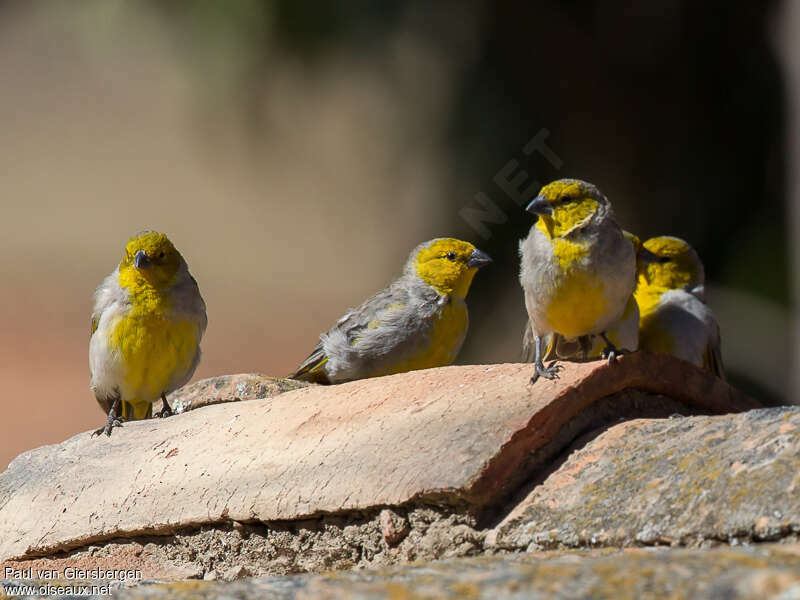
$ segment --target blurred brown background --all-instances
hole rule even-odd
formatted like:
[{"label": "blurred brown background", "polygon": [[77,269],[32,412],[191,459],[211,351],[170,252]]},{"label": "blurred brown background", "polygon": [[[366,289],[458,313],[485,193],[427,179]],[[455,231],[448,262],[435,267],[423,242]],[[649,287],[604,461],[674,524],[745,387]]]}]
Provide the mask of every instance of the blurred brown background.
[{"label": "blurred brown background", "polygon": [[[675,234],[690,240],[706,262],[711,301],[723,328],[723,355],[735,384],[772,403],[793,398],[792,219],[797,217],[786,191],[793,190],[794,40],[800,28],[796,9],[775,2],[605,1],[338,2],[85,0],[78,2],[0,1],[0,278],[1,382],[0,469],[21,451],[99,427],[104,418],[88,389],[87,349],[92,290],[119,260],[126,239],[145,227],[167,232],[188,261],[208,305],[209,325],[196,378],[248,370],[283,376],[303,359],[332,321],[397,275],[411,247],[426,239],[450,234],[472,240],[497,260],[476,278],[470,300],[472,327],[459,363],[516,361],[525,314],[517,277],[516,241],[530,228],[530,219],[496,182],[497,173],[513,159],[528,178],[522,188],[567,175],[592,180],[612,199],[622,225],[642,235]],[[476,208],[478,191],[492,200],[503,223],[486,223],[488,239],[462,219],[463,209]],[[524,145],[542,130],[561,163],[557,169],[538,153],[523,154]]]}]

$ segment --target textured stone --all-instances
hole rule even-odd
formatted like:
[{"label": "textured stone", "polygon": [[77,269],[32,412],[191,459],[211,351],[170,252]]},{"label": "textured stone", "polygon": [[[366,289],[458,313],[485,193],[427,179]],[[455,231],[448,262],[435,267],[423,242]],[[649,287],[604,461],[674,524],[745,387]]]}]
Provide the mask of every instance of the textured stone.
[{"label": "textured stone", "polygon": [[405,518],[399,515],[395,511],[388,509],[383,509],[379,515],[382,533],[384,540],[388,546],[393,547],[402,541],[406,537],[410,530],[410,526]]},{"label": "textured stone", "polygon": [[533,599],[568,598],[717,598],[729,600],[778,598],[796,598],[800,592],[800,546],[790,547],[775,546],[743,549],[722,548],[709,551],[660,549],[554,555],[518,555],[511,557],[463,559],[403,567],[374,572],[366,571],[276,579],[258,579],[227,586],[218,585],[204,589],[202,584],[187,591],[182,584],[122,590],[119,598],[211,598],[223,595],[240,598],[259,598],[310,599],[347,598],[368,600],[408,598],[528,598]]},{"label": "textured stone", "polygon": [[224,571],[222,579],[226,581],[231,581],[244,578],[250,575],[249,571],[244,567],[239,565],[228,568]]},{"label": "textured stone", "polygon": [[559,380],[529,385],[530,365],[506,365],[449,367],[327,387],[315,386],[245,403],[225,403],[165,419],[127,423],[109,438],[81,434],[59,445],[45,447],[20,455],[0,477],[0,560],[45,555],[122,537],[172,534],[182,530],[242,522],[299,520],[327,513],[350,514],[383,506],[434,503],[465,512],[497,506],[584,430],[624,417],[739,411],[759,406],[720,380],[677,359],[634,352],[611,365],[601,362],[568,365]]},{"label": "textured stone", "polygon": [[226,579],[237,567],[258,576],[385,566],[406,562],[477,555],[483,553],[485,533],[478,528],[474,517],[449,513],[441,509],[419,508],[409,511],[398,508],[392,511],[394,526],[406,533],[387,544],[382,511],[365,515],[327,516],[299,521],[267,524],[254,523],[241,526],[223,524],[194,531],[179,532],[169,536],[139,536],[135,540],[119,539],[52,557],[0,563],[0,576],[7,567],[13,569],[55,570],[62,576],[66,567],[104,569],[138,569],[144,579]]},{"label": "textured stone", "polygon": [[732,543],[777,539],[800,534],[800,407],[761,409],[722,417],[699,417],[632,421],[615,426],[569,456],[564,464],[521,501],[489,537],[488,544],[510,549],[573,547],[604,545],[700,544],[707,540],[720,540]]},{"label": "textured stone", "polygon": [[[270,398],[283,393],[312,385],[305,382],[283,378],[277,378],[259,374],[245,373],[246,374],[226,375],[204,379],[187,385],[177,390],[169,396],[168,400],[175,413],[180,413],[215,404],[248,400]],[[156,406],[156,410],[160,410],[160,406]]]},{"label": "textured stone", "polygon": [[358,600],[417,598],[524,598],[528,599],[577,598],[607,599],[634,598],[705,598],[733,600],[778,598],[788,600],[800,597],[800,545],[765,544],[758,547],[723,547],[707,550],[668,549],[664,548],[561,553],[550,552],[452,560],[377,570],[365,570],[343,573],[248,579],[231,583],[190,581],[115,589],[113,598],[135,600],[236,598],[242,600],[269,598],[285,600],[348,598]]}]

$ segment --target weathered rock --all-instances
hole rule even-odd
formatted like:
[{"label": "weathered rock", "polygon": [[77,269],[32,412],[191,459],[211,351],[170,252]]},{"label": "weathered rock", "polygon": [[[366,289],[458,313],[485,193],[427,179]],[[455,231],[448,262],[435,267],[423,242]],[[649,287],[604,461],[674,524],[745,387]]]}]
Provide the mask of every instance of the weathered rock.
[{"label": "weathered rock", "polygon": [[[522,494],[515,509],[495,529],[487,529],[472,516],[443,508],[396,508],[341,514],[288,522],[222,524],[161,536],[112,541],[57,557],[0,564],[11,568],[60,569],[69,566],[140,569],[145,578],[222,578],[237,566],[256,576],[395,565],[404,562],[476,555],[501,551],[534,551],[538,548],[615,546],[749,544],[774,539],[796,541],[800,535],[797,484],[800,456],[795,447],[800,421],[800,407],[786,407],[718,417],[673,418],[660,421],[634,421],[617,424],[581,449],[565,452],[569,458],[526,497]],[[663,457],[656,450],[664,447]]]},{"label": "weathered rock", "polygon": [[569,365],[561,379],[529,385],[530,365],[448,367],[328,387],[311,387],[264,400],[216,405],[164,420],[128,423],[107,439],[81,434],[61,444],[21,454],[0,477],[0,559],[30,558],[115,539],[177,532],[240,522],[296,521],[329,513],[352,514],[388,506],[438,504],[465,514],[497,506],[582,432],[623,417],[732,412],[759,406],[720,380],[679,360],[635,352],[610,365],[600,362]]},{"label": "weathered rock", "polygon": [[[290,379],[270,377],[265,375],[246,373],[247,374],[225,375],[201,380],[184,386],[169,396],[168,400],[175,413],[180,413],[215,404],[248,400],[271,398],[283,393],[312,385],[305,382]],[[158,405],[155,410],[161,410]]]},{"label": "weathered rock", "polygon": [[521,501],[489,537],[489,545],[512,549],[651,544],[699,544],[707,540],[720,540],[732,543],[777,539],[800,534],[800,407],[761,409],[722,417],[699,417],[632,421],[610,428],[588,444],[570,454],[565,463]]},{"label": "weathered rock", "polygon": [[610,598],[697,598],[756,599],[797,597],[800,587],[800,546],[772,546],[760,548],[721,548],[709,551],[687,550],[637,550],[618,552],[578,553],[550,556],[546,554],[496,558],[463,559],[390,569],[376,572],[360,571],[343,574],[261,579],[228,585],[176,584],[119,591],[118,598],[213,598],[223,594],[229,597],[244,598],[324,599],[329,598],[377,599],[392,598]]},{"label": "weathered rock", "polygon": [[399,543],[407,536],[411,529],[407,520],[396,512],[390,509],[383,509],[379,515],[382,533],[384,540],[388,546],[393,547]]},{"label": "weathered rock", "polygon": [[250,572],[244,567],[239,565],[228,568],[224,571],[222,579],[226,581],[231,581],[244,578],[249,576]]},{"label": "weathered rock", "polygon": [[233,569],[241,566],[254,576],[278,575],[394,565],[403,562],[478,555],[484,551],[485,532],[479,529],[474,518],[468,515],[450,514],[443,509],[419,508],[407,512],[400,508],[393,511],[398,519],[407,522],[407,534],[392,545],[387,543],[380,515],[383,511],[362,515],[325,516],[293,522],[253,523],[240,527],[225,524],[163,536],[141,536],[133,540],[119,539],[52,557],[0,563],[0,576],[6,567],[13,569],[53,570],[60,574],[68,567],[96,564],[96,568],[137,569],[145,579],[183,578],[222,579]]},{"label": "weathered rock", "polygon": [[716,598],[728,600],[794,599],[800,595],[800,545],[763,544],[757,547],[721,547],[708,550],[667,549],[663,548],[562,553],[550,552],[497,557],[459,559],[379,570],[364,570],[345,573],[252,579],[230,583],[190,581],[115,589],[111,597],[123,600],[135,600],[236,598],[242,600],[269,598],[285,600],[344,598],[359,600],[375,600],[405,598],[524,598],[528,599],[579,598],[605,599],[632,598]]}]

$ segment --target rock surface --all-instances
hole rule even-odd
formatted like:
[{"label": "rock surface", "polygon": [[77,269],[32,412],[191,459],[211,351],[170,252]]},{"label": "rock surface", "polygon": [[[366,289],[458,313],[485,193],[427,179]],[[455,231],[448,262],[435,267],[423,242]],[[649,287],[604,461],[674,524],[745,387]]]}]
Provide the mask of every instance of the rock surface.
[{"label": "rock surface", "polygon": [[527,495],[521,493],[510,514],[495,527],[479,523],[474,516],[441,508],[399,507],[286,522],[224,524],[162,536],[119,539],[57,557],[2,563],[0,567],[60,570],[67,566],[141,569],[143,578],[229,578],[237,566],[255,576],[394,565],[399,563],[515,551],[537,552],[542,548],[677,545],[707,547],[724,543],[735,545],[777,540],[796,543],[800,534],[800,508],[798,502],[800,407],[755,410],[737,415],[630,421],[615,425],[579,450],[565,452],[567,460]]},{"label": "rock surface", "polygon": [[490,535],[487,544],[514,550],[567,547],[618,546],[663,544],[698,545],[710,539],[734,543],[779,539],[800,536],[800,407],[785,407],[756,410],[736,415],[632,421],[616,425],[580,449],[575,450],[555,472],[529,493]]},{"label": "rock surface", "polygon": [[[580,552],[546,552],[451,560],[379,570],[285,577],[253,578],[231,583],[194,581],[115,588],[111,597],[127,600],[136,600],[236,598],[242,600],[269,598],[285,600],[345,598],[360,600],[374,600],[408,598],[520,598],[533,599],[572,598],[612,599],[629,598],[704,598],[732,600],[755,599],[793,599],[800,596],[800,545],[763,544],[757,547],[720,547],[708,550],[658,548]],[[0,587],[19,584],[0,580]],[[91,598],[109,598],[97,595]]]},{"label": "rock surface", "polygon": [[741,549],[721,548],[710,551],[684,550],[636,550],[593,553],[522,555],[513,557],[454,560],[374,572],[364,571],[341,574],[262,579],[230,584],[177,584],[139,588],[119,592],[119,598],[215,598],[220,596],[242,598],[324,599],[329,598],[380,599],[416,598],[530,598],[534,599],[565,598],[718,598],[728,600],[742,599],[797,598],[800,593],[800,545]]},{"label": "rock surface", "polygon": [[384,507],[440,506],[446,512],[474,517],[487,509],[500,510],[519,486],[547,466],[568,444],[585,432],[623,417],[734,412],[759,406],[723,382],[679,360],[640,352],[624,356],[612,366],[602,362],[569,365],[561,379],[529,385],[530,365],[448,367],[328,387],[315,386],[249,402],[219,404],[168,419],[128,423],[109,438],[92,438],[86,432],[58,445],[33,450],[18,457],[0,477],[0,559],[30,558],[125,538],[199,532],[205,527],[224,529],[234,522],[279,523],[336,514],[353,522],[360,513],[375,521],[377,533],[385,544],[385,527],[377,513]]},{"label": "rock surface", "polygon": [[[305,382],[283,378],[277,378],[259,374],[247,373],[246,374],[226,375],[200,380],[182,387],[169,396],[168,400],[175,413],[182,413],[209,405],[255,399],[262,399],[274,397],[285,392],[307,387],[311,384]],[[160,410],[162,406],[156,406],[154,410]]]}]

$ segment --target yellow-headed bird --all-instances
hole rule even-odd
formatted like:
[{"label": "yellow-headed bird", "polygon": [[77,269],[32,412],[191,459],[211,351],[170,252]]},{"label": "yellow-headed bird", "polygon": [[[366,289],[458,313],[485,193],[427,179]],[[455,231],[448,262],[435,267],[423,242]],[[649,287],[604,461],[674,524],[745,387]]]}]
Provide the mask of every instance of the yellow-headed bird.
[{"label": "yellow-headed bird", "polygon": [[[606,343],[601,335],[586,335],[575,338],[569,340],[556,332],[547,336],[543,346],[545,348],[543,362],[554,360],[582,361],[599,359],[603,357],[606,350]],[[634,294],[630,294],[623,313],[620,319],[606,330],[606,336],[613,346],[622,351],[636,351],[639,346],[639,327],[640,313]],[[535,346],[533,333],[528,318],[523,338],[523,362],[533,362],[535,358]],[[641,242],[638,237],[631,233],[623,230],[623,234],[632,244],[637,255],[641,248]]]},{"label": "yellow-headed bird", "polygon": [[124,255],[117,268],[97,287],[91,323],[92,332],[89,347],[91,379],[90,387],[100,405],[107,413],[107,424],[94,433],[110,433],[123,420],[145,419],[152,416],[152,404],[161,397],[164,407],[158,416],[169,416],[172,412],[166,398],[167,394],[185,384],[191,377],[200,359],[200,342],[207,325],[205,304],[185,261],[166,235],[146,230],[127,241]]},{"label": "yellow-headed bird", "polygon": [[711,310],[704,302],[704,268],[697,254],[691,246],[683,240],[675,237],[663,236],[650,239],[645,242],[637,260],[637,285],[635,295],[640,308],[640,347],[647,350],[674,355],[724,378],[724,371],[721,357],[719,328]]},{"label": "yellow-headed bird", "polygon": [[451,238],[439,238],[423,243],[413,250],[405,266],[403,275],[389,286],[340,318],[334,327],[320,337],[320,342],[311,354],[290,377],[319,383],[335,383],[449,365],[454,361],[465,339],[468,326],[468,314],[465,298],[477,269],[491,262],[490,257],[470,243]]},{"label": "yellow-headed bird", "polygon": [[520,276],[533,337],[535,371],[530,381],[535,382],[541,376],[550,379],[556,378],[560,365],[543,366],[545,336],[556,333],[568,339],[589,335],[600,335],[605,343],[604,352],[612,361],[618,351],[606,334],[607,330],[621,319],[634,288],[636,267],[634,247],[625,237],[615,218],[610,202],[594,185],[580,180],[562,179],[544,186],[537,197],[528,205],[527,211],[538,217],[527,238],[520,242],[521,269]]}]

